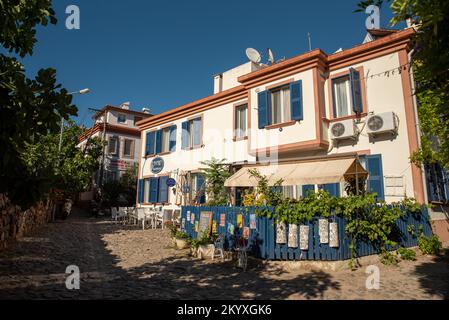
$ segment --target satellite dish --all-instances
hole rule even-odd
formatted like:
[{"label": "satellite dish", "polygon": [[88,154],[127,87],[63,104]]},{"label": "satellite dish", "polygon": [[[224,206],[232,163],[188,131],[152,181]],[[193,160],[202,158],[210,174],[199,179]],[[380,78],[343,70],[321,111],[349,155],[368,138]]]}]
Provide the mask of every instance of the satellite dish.
[{"label": "satellite dish", "polygon": [[260,63],[261,59],[261,57],[260,53],[256,50],[252,48],[247,48],[246,50],[246,54],[249,60],[255,63]]},{"label": "satellite dish", "polygon": [[268,62],[271,64],[275,64],[276,62],[274,55],[271,49],[269,47],[268,49]]}]

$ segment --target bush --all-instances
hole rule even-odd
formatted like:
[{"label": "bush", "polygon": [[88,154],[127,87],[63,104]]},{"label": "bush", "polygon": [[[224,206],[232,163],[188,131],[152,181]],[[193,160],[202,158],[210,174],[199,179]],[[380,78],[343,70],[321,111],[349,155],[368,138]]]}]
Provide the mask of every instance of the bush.
[{"label": "bush", "polygon": [[397,252],[400,258],[403,260],[415,261],[416,259],[416,253],[414,250],[406,248],[402,248],[402,247],[398,249]]},{"label": "bush", "polygon": [[399,258],[395,255],[393,254],[389,251],[385,251],[381,253],[380,258],[381,263],[385,265],[397,265],[399,261]]},{"label": "bush", "polygon": [[435,235],[429,238],[427,237],[423,234],[421,234],[418,239],[418,245],[421,251],[424,255],[439,255],[442,248],[442,244],[439,240],[439,238]]}]

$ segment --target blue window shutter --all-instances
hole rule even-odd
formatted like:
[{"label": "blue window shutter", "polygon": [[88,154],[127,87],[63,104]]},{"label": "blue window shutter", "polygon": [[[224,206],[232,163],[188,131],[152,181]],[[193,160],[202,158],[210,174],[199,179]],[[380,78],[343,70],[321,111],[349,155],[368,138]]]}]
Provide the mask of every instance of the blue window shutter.
[{"label": "blue window shutter", "polygon": [[170,128],[170,137],[169,148],[170,152],[175,152],[176,150],[176,141],[177,127],[176,125],[172,125]]},{"label": "blue window shutter", "polygon": [[269,98],[270,96],[269,91],[258,92],[258,128],[261,129],[265,128],[266,126],[270,124],[270,103]]},{"label": "blue window shutter", "polygon": [[183,150],[188,149],[189,147],[189,139],[190,135],[189,130],[189,122],[187,121],[182,123],[182,138],[181,145]]},{"label": "blue window shutter", "polygon": [[197,176],[197,184],[196,188],[197,192],[201,192],[201,197],[200,195],[199,202],[200,204],[205,203],[206,198],[205,195],[205,187],[204,183],[205,181],[203,175],[199,174]]},{"label": "blue window shutter", "polygon": [[139,179],[139,183],[138,186],[139,190],[138,195],[138,203],[143,203],[144,193],[144,181],[143,179]]},{"label": "blue window shutter", "polygon": [[296,121],[300,121],[303,120],[303,109],[302,88],[302,81],[300,80],[290,84],[291,109],[291,119]]},{"label": "blue window shutter", "polygon": [[155,151],[155,133],[154,131],[152,132],[148,132],[146,136],[146,153],[144,153],[148,156],[149,155],[154,155]]},{"label": "blue window shutter", "polygon": [[158,130],[156,133],[156,154],[157,154],[161,153],[162,147],[162,130]]},{"label": "blue window shutter", "polygon": [[307,195],[311,192],[314,192],[315,188],[315,186],[313,185],[303,185],[302,188],[302,193],[303,197],[309,196]]},{"label": "blue window shutter", "polygon": [[369,174],[368,180],[368,184],[367,186],[368,192],[372,192],[377,194],[378,200],[384,200],[384,184],[382,164],[382,156],[379,154],[375,155],[366,155],[366,168]]},{"label": "blue window shutter", "polygon": [[352,101],[352,105],[354,113],[358,114],[362,113],[363,109],[361,86],[360,72],[359,72],[352,68],[350,68],[350,81],[351,89]]},{"label": "blue window shutter", "polygon": [[158,201],[158,194],[159,182],[159,178],[152,177],[151,179],[150,177],[150,183],[149,198],[149,202],[152,203],[157,203]]},{"label": "blue window shutter", "polygon": [[201,145],[202,123],[202,118],[197,118],[193,120],[193,146],[196,147]]},{"label": "blue window shutter", "polygon": [[169,191],[167,183],[168,177],[169,176],[164,176],[159,178],[159,191],[158,202],[161,203],[168,203],[168,191]]},{"label": "blue window shutter", "polygon": [[333,183],[329,184],[324,184],[322,187],[322,189],[326,191],[332,196],[336,197],[340,197],[340,184],[338,183]]}]

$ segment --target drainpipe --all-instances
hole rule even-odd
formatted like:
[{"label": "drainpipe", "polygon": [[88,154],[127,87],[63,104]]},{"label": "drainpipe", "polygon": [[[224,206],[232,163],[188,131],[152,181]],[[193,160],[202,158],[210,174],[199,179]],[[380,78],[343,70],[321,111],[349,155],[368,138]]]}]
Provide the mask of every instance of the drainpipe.
[{"label": "drainpipe", "polygon": [[[421,132],[418,111],[418,103],[417,98],[415,93],[416,89],[415,81],[414,78],[413,67],[411,63],[413,54],[415,50],[413,48],[408,54],[408,62],[410,63],[410,67],[409,72],[411,85],[413,105],[415,117],[415,125],[417,133],[417,137],[418,145],[421,149]],[[422,180],[423,186],[424,199],[425,203],[428,203],[427,184],[425,171],[423,165],[421,165]]]},{"label": "drainpipe", "polygon": [[[98,187],[101,188],[103,181],[104,169],[105,155],[106,149],[106,145],[104,145],[103,148],[102,158],[101,161],[100,172],[98,180]],[[103,123],[103,128],[102,139],[103,143],[105,141],[106,133],[107,116],[107,112],[106,111],[104,116]]]}]

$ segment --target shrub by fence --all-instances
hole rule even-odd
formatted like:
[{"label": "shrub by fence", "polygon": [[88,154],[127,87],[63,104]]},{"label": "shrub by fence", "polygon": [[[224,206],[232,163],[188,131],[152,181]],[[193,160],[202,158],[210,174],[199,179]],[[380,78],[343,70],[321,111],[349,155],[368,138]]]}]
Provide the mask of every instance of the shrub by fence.
[{"label": "shrub by fence", "polygon": [[[284,237],[285,243],[278,243],[280,239],[277,239],[277,223],[272,219],[256,215],[256,208],[250,207],[206,207],[182,206],[181,227],[191,238],[196,238],[201,212],[212,212],[212,224],[217,234],[225,234],[225,247],[230,248],[234,247],[236,237],[243,236],[244,228],[249,228],[249,240],[252,245],[252,253],[257,257],[268,260],[324,260],[333,261],[351,259],[350,245],[351,241],[350,235],[345,233],[346,222],[344,218],[337,216],[327,218],[315,218],[304,225],[309,228],[292,227],[292,231],[296,231],[292,238],[297,240],[293,248],[289,242],[289,227],[288,223],[280,234],[280,238]],[[398,247],[413,247],[417,245],[418,232],[423,232],[425,236],[431,236],[432,232],[429,221],[429,216],[427,208],[423,207],[421,212],[415,213],[406,212],[403,217],[396,221],[396,229],[394,233],[397,238]],[[333,227],[337,226],[336,233],[332,236],[337,242],[332,247],[329,241],[329,231],[325,240],[320,237],[319,219],[327,221],[327,230],[329,230],[329,224],[334,222]],[[357,257],[367,256],[379,253],[378,249],[368,241],[358,241],[356,245]],[[238,215],[241,215],[242,227],[238,226]],[[256,224],[250,225],[251,215]],[[230,225],[234,226],[233,235],[231,230]],[[304,248],[308,249],[301,249],[300,241]],[[308,230],[307,234],[300,233]],[[303,243],[307,238],[307,244]],[[323,236],[325,232],[321,231]]]}]

